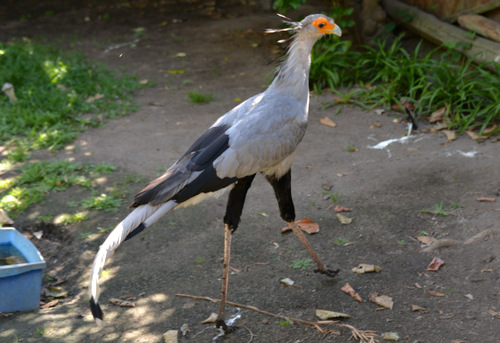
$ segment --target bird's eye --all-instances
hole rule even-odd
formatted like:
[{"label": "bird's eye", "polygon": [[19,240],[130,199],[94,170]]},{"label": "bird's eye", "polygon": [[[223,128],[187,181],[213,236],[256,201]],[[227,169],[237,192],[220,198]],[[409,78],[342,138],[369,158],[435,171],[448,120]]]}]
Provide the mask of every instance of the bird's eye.
[{"label": "bird's eye", "polygon": [[323,22],[318,24],[318,28],[323,28],[325,25],[325,23]]}]

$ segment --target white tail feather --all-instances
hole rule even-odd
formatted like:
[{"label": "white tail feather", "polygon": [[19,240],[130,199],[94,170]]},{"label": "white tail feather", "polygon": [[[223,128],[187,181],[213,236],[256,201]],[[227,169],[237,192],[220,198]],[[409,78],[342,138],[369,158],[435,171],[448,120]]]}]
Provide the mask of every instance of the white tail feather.
[{"label": "white tail feather", "polygon": [[95,299],[96,303],[99,295],[99,289],[98,280],[102,272],[104,265],[108,258],[112,256],[117,247],[124,241],[128,234],[138,227],[143,222],[147,228],[152,224],[178,204],[174,201],[169,201],[159,206],[143,205],[135,209],[121,222],[114,229],[100,247],[98,252],[94,260],[90,277],[90,282],[89,289],[90,297]]}]

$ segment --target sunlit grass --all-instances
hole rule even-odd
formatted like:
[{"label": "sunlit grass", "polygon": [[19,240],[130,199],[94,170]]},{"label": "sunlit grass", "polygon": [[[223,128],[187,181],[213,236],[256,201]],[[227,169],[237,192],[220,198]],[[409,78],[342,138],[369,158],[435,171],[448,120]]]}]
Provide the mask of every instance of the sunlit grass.
[{"label": "sunlit grass", "polygon": [[[63,160],[45,161],[26,163],[19,168],[19,175],[0,180],[0,207],[9,213],[10,216],[14,218],[33,204],[42,202],[47,195],[53,191],[61,191],[73,186],[78,186],[90,191],[95,189],[94,180],[102,174],[107,174],[117,169],[116,167],[108,163],[98,164],[84,164]],[[123,189],[113,194],[112,198],[106,198],[94,200],[95,204],[90,206],[87,202],[87,207],[82,205],[84,208],[97,209],[101,209],[116,208],[117,205],[121,205],[121,199],[113,200],[116,197],[118,197],[126,191]],[[64,222],[77,222],[85,219],[86,215],[78,212],[69,218]]]},{"label": "sunlit grass", "polygon": [[[29,151],[40,149],[57,150],[76,138],[79,133],[89,126],[96,126],[101,123],[90,115],[83,119],[82,114],[88,113],[108,119],[125,115],[138,108],[130,94],[140,86],[135,77],[111,70],[100,64],[90,62],[80,53],[64,53],[57,48],[46,44],[41,45],[25,39],[4,44],[0,42],[0,81],[12,83],[18,102],[11,102],[8,97],[0,93],[0,143],[8,146],[8,158],[18,162],[26,158]],[[13,155],[17,150],[17,156]]]}]

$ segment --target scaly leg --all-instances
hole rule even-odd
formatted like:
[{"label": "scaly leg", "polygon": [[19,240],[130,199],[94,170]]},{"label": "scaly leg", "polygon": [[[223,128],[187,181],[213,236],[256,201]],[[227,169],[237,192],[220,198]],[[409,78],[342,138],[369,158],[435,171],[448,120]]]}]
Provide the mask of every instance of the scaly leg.
[{"label": "scaly leg", "polygon": [[290,170],[278,179],[273,176],[267,176],[267,179],[273,187],[279,205],[281,217],[286,221],[288,225],[293,231],[304,245],[316,263],[318,268],[313,271],[315,271],[332,277],[336,275],[339,270],[328,269],[319,258],[301,231],[299,227],[295,222],[295,211],[291,193],[291,170]]},{"label": "scaly leg", "polygon": [[313,259],[316,263],[318,268],[314,269],[314,272],[318,272],[322,274],[326,274],[328,276],[333,277],[340,271],[337,269],[335,270],[327,268],[324,264],[319,258],[314,250],[302,232],[298,225],[294,222],[287,222],[288,225],[293,231],[304,245]]},{"label": "scaly leg", "polygon": [[232,235],[232,231],[227,223],[225,226],[224,252],[223,272],[222,281],[222,286],[219,310],[216,322],[216,327],[221,328],[226,332],[230,332],[232,331],[231,327],[227,326],[225,322],[225,307],[227,298],[229,275],[230,259],[230,255]]},{"label": "scaly leg", "polygon": [[230,332],[234,330],[225,323],[225,307],[227,298],[229,277],[230,257],[231,243],[232,235],[238,226],[247,192],[250,187],[255,175],[252,175],[238,180],[229,195],[226,211],[224,219],[225,227],[224,254],[224,261],[222,283],[221,298],[219,312],[216,321],[216,327],[221,328],[226,332]]}]

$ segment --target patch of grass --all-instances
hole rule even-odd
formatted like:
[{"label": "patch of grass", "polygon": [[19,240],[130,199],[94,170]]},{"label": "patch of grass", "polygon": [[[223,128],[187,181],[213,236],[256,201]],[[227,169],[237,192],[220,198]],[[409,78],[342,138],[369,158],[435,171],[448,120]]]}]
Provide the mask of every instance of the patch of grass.
[{"label": "patch of grass", "polygon": [[212,101],[213,99],[213,94],[211,93],[205,94],[200,92],[196,90],[188,92],[188,97],[191,102],[195,104],[199,104],[208,103]]},{"label": "patch of grass", "polygon": [[205,259],[203,257],[199,257],[196,259],[196,263],[198,264],[202,264],[205,263]]},{"label": "patch of grass", "polygon": [[337,203],[339,200],[339,194],[340,196],[339,192],[338,192],[334,194],[330,192],[322,192],[322,195],[327,196],[329,196],[333,202],[333,203]]},{"label": "patch of grass", "polygon": [[287,317],[287,319],[283,321],[279,321],[278,324],[283,327],[285,327],[293,325],[293,324]]},{"label": "patch of grass", "polygon": [[466,206],[461,204],[460,204],[457,202],[452,202],[451,204],[452,208],[456,210],[457,209],[463,208]]},{"label": "patch of grass", "polygon": [[312,260],[309,258],[302,260],[294,260],[290,266],[288,266],[292,269],[307,269],[313,266],[314,265]]},{"label": "patch of grass", "polygon": [[80,204],[83,208],[87,209],[98,210],[102,210],[106,212],[115,212],[124,204],[124,199],[115,196],[102,193],[102,194],[89,197],[82,200]]},{"label": "patch of grass", "polygon": [[68,213],[65,213],[58,216],[56,220],[57,224],[69,224],[81,222],[87,219],[88,219],[88,214],[84,211],[80,211],[72,214]]},{"label": "patch of grass", "polygon": [[[379,40],[375,46],[365,46],[355,51],[351,49],[351,42],[332,38],[318,42],[314,48],[310,76],[311,85],[317,91],[328,88],[350,103],[356,104],[366,109],[377,107],[391,108],[395,104],[400,105],[401,99],[404,99],[413,105],[415,114],[428,116],[438,109],[448,106],[447,121],[448,127],[461,133],[469,129],[478,129],[481,135],[485,129],[500,122],[500,78],[485,68],[485,63],[478,66],[472,65],[472,59],[456,59],[457,53],[454,46],[444,46],[425,54],[421,52],[420,43],[411,54],[402,48],[402,34],[391,43]],[[347,94],[340,94],[337,88],[350,88]],[[500,131],[500,126],[484,134],[491,135]],[[500,64],[493,64],[492,66],[500,73]],[[339,103],[332,101],[331,106]]]},{"label": "patch of grass", "polygon": [[431,209],[423,209],[422,208],[421,213],[426,213],[444,216],[449,216],[449,213],[443,210],[443,204],[442,200],[439,204],[435,204],[433,208]]},{"label": "patch of grass", "polygon": [[334,241],[334,244],[339,246],[343,246],[345,244],[349,242],[348,240],[340,237]]},{"label": "patch of grass", "polygon": [[[44,161],[27,163],[19,167],[19,175],[0,181],[0,207],[7,211],[12,218],[16,218],[21,212],[33,204],[41,202],[49,192],[64,190],[71,186],[79,186],[90,191],[93,187],[92,182],[95,177],[99,176],[100,172],[107,172],[114,167],[108,164],[96,165],[84,164],[62,160],[57,160],[53,161]],[[72,222],[85,219],[80,214],[68,219]]]},{"label": "patch of grass", "polygon": [[65,53],[53,46],[35,43],[27,39],[6,43],[0,43],[0,79],[13,85],[18,102],[12,102],[1,92],[0,97],[0,143],[8,146],[8,159],[15,161],[24,161],[28,152],[37,149],[57,150],[72,140],[89,125],[95,126],[98,121],[94,119],[85,119],[80,115],[90,113],[108,118],[120,117],[129,113],[138,107],[129,94],[140,86],[135,77],[113,71],[100,64],[91,63],[78,53]]},{"label": "patch of grass", "polygon": [[350,152],[354,152],[359,151],[357,150],[359,149],[354,146],[350,144],[347,144],[346,147],[347,151]]},{"label": "patch of grass", "polygon": [[88,232],[86,233],[80,233],[80,239],[84,240],[92,236],[93,234],[94,236],[94,233]]}]

